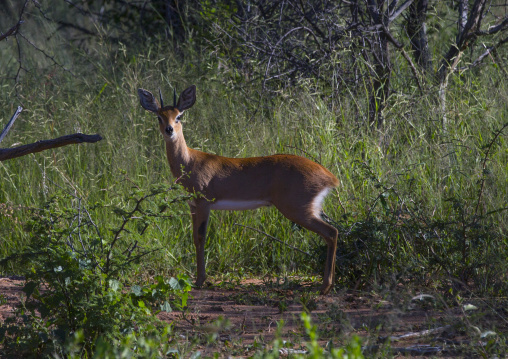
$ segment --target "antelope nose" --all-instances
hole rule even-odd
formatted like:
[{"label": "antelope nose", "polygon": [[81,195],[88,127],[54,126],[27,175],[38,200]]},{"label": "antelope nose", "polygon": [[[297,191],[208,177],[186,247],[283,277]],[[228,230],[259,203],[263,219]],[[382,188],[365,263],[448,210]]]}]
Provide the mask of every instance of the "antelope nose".
[{"label": "antelope nose", "polygon": [[168,135],[172,135],[174,130],[173,131],[173,127],[171,126],[167,126],[165,130],[165,131]]}]

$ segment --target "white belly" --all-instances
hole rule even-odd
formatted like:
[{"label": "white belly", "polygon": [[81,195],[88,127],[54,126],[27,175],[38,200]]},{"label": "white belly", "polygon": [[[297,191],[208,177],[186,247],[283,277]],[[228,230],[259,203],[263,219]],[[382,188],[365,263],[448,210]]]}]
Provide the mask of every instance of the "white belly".
[{"label": "white belly", "polygon": [[255,209],[261,207],[267,206],[271,206],[271,203],[266,201],[260,200],[219,200],[212,203],[211,208],[213,210],[244,210]]}]

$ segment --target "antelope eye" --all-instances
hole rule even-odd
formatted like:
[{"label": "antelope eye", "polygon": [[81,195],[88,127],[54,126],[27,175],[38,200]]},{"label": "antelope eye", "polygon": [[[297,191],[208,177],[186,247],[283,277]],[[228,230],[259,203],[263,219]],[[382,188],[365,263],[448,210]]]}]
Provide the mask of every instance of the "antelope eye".
[{"label": "antelope eye", "polygon": [[182,115],[178,115],[175,120],[176,120],[177,123],[180,122]]}]

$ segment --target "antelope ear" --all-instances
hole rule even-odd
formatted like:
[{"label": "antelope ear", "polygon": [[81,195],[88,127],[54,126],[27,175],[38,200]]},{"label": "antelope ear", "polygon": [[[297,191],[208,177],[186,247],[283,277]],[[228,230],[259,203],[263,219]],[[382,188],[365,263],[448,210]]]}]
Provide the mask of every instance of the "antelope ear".
[{"label": "antelope ear", "polygon": [[152,93],[146,90],[142,89],[138,89],[138,94],[140,101],[142,107],[146,110],[152,112],[157,113],[160,108],[160,107]]},{"label": "antelope ear", "polygon": [[196,100],[196,87],[195,85],[191,85],[191,86],[184,90],[181,94],[177,103],[176,108],[181,112],[185,111],[193,106]]}]

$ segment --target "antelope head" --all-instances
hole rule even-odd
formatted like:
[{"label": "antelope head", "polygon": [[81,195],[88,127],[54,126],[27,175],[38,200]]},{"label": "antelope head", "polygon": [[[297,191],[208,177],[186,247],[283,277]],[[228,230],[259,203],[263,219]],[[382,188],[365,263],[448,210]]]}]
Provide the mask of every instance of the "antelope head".
[{"label": "antelope head", "polygon": [[159,123],[159,128],[166,142],[174,141],[179,137],[182,132],[181,118],[185,110],[189,109],[194,105],[196,98],[196,89],[195,85],[192,85],[181,93],[177,103],[176,98],[176,91],[174,95],[174,102],[173,106],[164,106],[162,96],[160,93],[160,106],[152,93],[143,89],[138,89],[138,94],[142,107],[146,110],[154,113],[157,115]]}]

